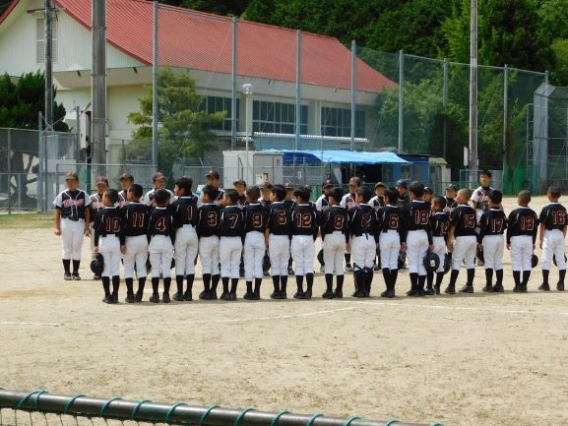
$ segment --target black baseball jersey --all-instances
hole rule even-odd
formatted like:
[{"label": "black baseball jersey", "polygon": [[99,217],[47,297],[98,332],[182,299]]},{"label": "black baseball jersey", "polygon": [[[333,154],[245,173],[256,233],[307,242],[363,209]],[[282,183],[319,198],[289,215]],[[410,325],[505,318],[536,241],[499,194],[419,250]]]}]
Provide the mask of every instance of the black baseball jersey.
[{"label": "black baseball jersey", "polygon": [[482,242],[484,236],[491,235],[503,235],[507,227],[507,219],[505,213],[501,209],[497,208],[491,208],[482,214],[479,225],[478,243]]},{"label": "black baseball jersey", "polygon": [[220,213],[219,232],[219,236],[234,237],[239,237],[244,238],[245,230],[244,214],[241,208],[236,205],[229,205],[221,209]]},{"label": "black baseball jersey", "polygon": [[144,204],[137,202],[132,202],[124,206],[123,211],[123,215],[125,223],[125,236],[138,236],[147,234],[149,219],[149,208]]},{"label": "black baseball jersey", "polygon": [[115,235],[119,237],[121,246],[125,244],[125,229],[122,212],[118,207],[105,207],[105,208],[98,210],[94,220],[95,246],[98,246],[100,238],[109,235]]},{"label": "black baseball jersey", "polygon": [[539,219],[535,211],[527,207],[521,207],[514,210],[509,214],[506,239],[507,244],[511,244],[511,237],[524,235],[531,236],[534,244],[535,243],[538,230]]},{"label": "black baseball jersey", "polygon": [[244,211],[245,217],[245,232],[249,232],[256,231],[264,233],[267,225],[268,219],[268,210],[263,206],[259,203],[253,203],[248,205],[247,205]]},{"label": "black baseball jersey", "polygon": [[567,219],[566,215],[567,211],[565,207],[558,203],[551,203],[542,209],[539,219],[540,223],[544,226],[546,230],[553,230],[555,229],[563,231],[564,228],[567,224]]},{"label": "black baseball jersey", "polygon": [[446,201],[446,206],[443,211],[451,214],[451,213],[458,205],[457,200],[454,198],[452,198],[444,197]]},{"label": "black baseball jersey", "polygon": [[345,235],[346,243],[348,243],[349,238],[348,217],[347,210],[339,205],[333,205],[322,212],[321,223],[320,225],[322,240],[325,240],[325,236],[337,231],[341,232]]},{"label": "black baseball jersey", "polygon": [[348,211],[350,236],[360,236],[364,234],[370,234],[374,236],[376,243],[379,240],[380,222],[378,215],[374,208],[367,204],[360,204]]},{"label": "black baseball jersey", "polygon": [[315,241],[319,228],[317,211],[311,202],[311,204],[305,203],[307,204],[299,204],[295,205],[291,212],[291,235],[312,235]]},{"label": "black baseball jersey", "polygon": [[268,212],[270,209],[270,207],[272,203],[272,201],[268,200],[261,199],[260,202],[260,203]]},{"label": "black baseball jersey", "polygon": [[73,221],[84,220],[86,219],[85,212],[87,207],[88,209],[91,202],[90,197],[82,190],[78,189],[73,191],[66,190],[59,193],[53,203],[56,209],[60,210],[61,218],[69,219]]},{"label": "black baseball jersey", "polygon": [[178,229],[186,225],[197,226],[198,217],[197,212],[197,202],[198,198],[194,194],[180,197],[170,205],[170,209],[174,218],[174,228]]},{"label": "black baseball jersey", "polygon": [[290,213],[286,206],[283,202],[273,202],[270,207],[267,228],[271,234],[278,235],[286,235],[290,236],[291,232],[291,226]]},{"label": "black baseball jersey", "polygon": [[450,216],[450,226],[455,227],[454,232],[454,237],[465,236],[476,236],[476,217],[475,210],[471,206],[464,204],[459,204],[453,211]]},{"label": "black baseball jersey", "polygon": [[398,208],[402,210],[402,211],[406,211],[407,207],[410,202],[410,200],[407,192],[406,194],[402,196],[399,195],[398,199],[397,200],[397,204]]},{"label": "black baseball jersey", "polygon": [[173,243],[175,239],[175,230],[173,224],[173,217],[169,208],[165,207],[155,207],[150,214],[149,220],[148,235],[149,239],[154,236],[158,235],[162,235],[170,237]]},{"label": "black baseball jersey", "polygon": [[386,205],[380,212],[380,232],[386,232],[392,230],[397,231],[399,234],[401,243],[406,242],[407,230],[407,226],[404,213],[401,209],[396,206],[392,205]]},{"label": "black baseball jersey", "polygon": [[430,224],[430,217],[431,209],[430,205],[422,200],[414,200],[408,204],[407,209],[407,227],[408,231],[421,230],[426,231],[428,238],[429,244],[432,244],[432,236]]},{"label": "black baseball jersey", "polygon": [[199,237],[208,237],[216,235],[219,235],[218,231],[220,218],[220,207],[214,203],[206,203],[199,208],[198,212],[197,233]]},{"label": "black baseball jersey", "polygon": [[447,241],[450,224],[450,215],[446,212],[436,212],[435,214],[431,214],[430,219],[430,224],[432,232],[432,237],[443,237]]}]

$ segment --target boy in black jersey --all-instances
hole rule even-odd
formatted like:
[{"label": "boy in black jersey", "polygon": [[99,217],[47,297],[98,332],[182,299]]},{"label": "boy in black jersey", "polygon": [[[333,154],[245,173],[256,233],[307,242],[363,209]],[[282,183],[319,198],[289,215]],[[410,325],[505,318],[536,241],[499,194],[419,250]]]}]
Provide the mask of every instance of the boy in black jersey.
[{"label": "boy in black jersey", "polygon": [[425,293],[427,295],[435,294],[439,295],[444,273],[444,262],[447,249],[447,245],[448,233],[450,225],[450,215],[445,211],[446,203],[445,198],[438,196],[433,198],[432,205],[432,213],[430,217],[430,222],[432,233],[434,247],[433,252],[439,256],[440,263],[436,271],[436,282],[433,289],[434,271],[427,271],[427,287]]},{"label": "boy in black jersey", "polygon": [[[299,188],[294,191],[295,201],[295,205],[291,213],[291,253],[296,269],[296,277],[297,291],[293,298],[300,299],[311,299],[312,295],[314,276],[315,241],[318,233],[318,223],[316,210],[309,202],[310,194],[306,188]],[[304,275],[306,279],[307,288],[304,293],[303,286]]]},{"label": "boy in black jersey", "polygon": [[372,194],[370,189],[366,187],[360,187],[357,191],[357,196],[356,201],[358,205],[348,210],[349,223],[349,227],[351,238],[351,251],[353,259],[353,267],[355,290],[353,296],[358,298],[369,297],[373,278],[373,266],[376,253],[376,247],[379,241],[379,219],[376,210],[368,204]]},{"label": "boy in black jersey", "polygon": [[456,200],[457,191],[457,187],[453,184],[449,184],[446,188],[445,192],[445,196],[446,206],[444,210],[446,212],[450,214],[453,210],[458,204]]},{"label": "boy in black jersey", "polygon": [[[104,292],[104,298],[102,302],[110,304],[118,303],[118,294],[120,283],[119,271],[121,259],[121,255],[126,251],[125,241],[124,225],[121,212],[116,205],[118,202],[118,192],[114,189],[107,189],[104,193],[102,198],[103,208],[97,212],[94,222],[94,254],[100,253],[103,257],[104,261],[104,268],[101,275]],[[110,284],[112,276],[112,295],[110,291]]]},{"label": "boy in black jersey", "polygon": [[[268,182],[264,182],[259,185],[261,192],[261,196],[260,203],[268,212],[272,203],[273,192],[272,191],[273,185]],[[270,276],[270,259],[269,254],[267,248],[263,261],[263,276]]]},{"label": "boy in black jersey", "polygon": [[272,189],[272,202],[270,207],[267,225],[265,232],[265,236],[268,243],[268,248],[271,266],[271,273],[274,287],[274,291],[270,296],[274,299],[286,299],[286,293],[288,276],[287,271],[288,260],[290,256],[290,236],[291,232],[290,217],[290,213],[283,202],[286,194],[286,189],[281,185],[275,185]]},{"label": "boy in black jersey", "polygon": [[239,208],[244,209],[248,203],[247,200],[246,189],[247,191],[247,186],[246,182],[242,179],[239,179],[235,181],[234,180],[233,185],[235,190],[237,191],[238,195],[238,199],[236,203],[236,204]]},{"label": "boy in black jersey", "polygon": [[476,217],[475,210],[470,206],[467,203],[471,195],[471,189],[463,188],[458,191],[457,196],[458,206],[455,208],[450,216],[450,229],[448,235],[448,248],[452,253],[452,268],[449,285],[444,292],[448,294],[455,294],[455,286],[459,273],[461,263],[465,261],[467,272],[467,280],[466,284],[460,291],[462,292],[473,293],[473,283],[475,272],[475,258],[477,245],[476,228]]},{"label": "boy in black jersey", "polygon": [[203,186],[201,198],[204,204],[198,210],[198,218],[197,231],[199,239],[199,252],[202,268],[204,290],[200,293],[199,298],[203,300],[217,300],[217,295],[216,290],[220,279],[219,262],[219,235],[218,235],[220,207],[215,202],[219,195],[218,189],[210,185]]},{"label": "boy in black jersey", "polygon": [[[149,218],[149,208],[140,202],[143,192],[142,186],[138,184],[132,184],[127,191],[127,202],[123,208],[123,212],[125,224],[126,246],[126,250],[123,257],[124,274],[127,291],[126,302],[129,303],[142,301],[147,273],[147,268],[146,263],[148,259],[148,240],[147,233]],[[134,294],[133,287],[134,274],[135,270],[138,278],[138,289],[136,294]]]},{"label": "boy in black jersey", "polygon": [[168,207],[170,200],[170,193],[164,189],[157,189],[153,195],[153,202],[155,206],[150,215],[148,231],[149,245],[149,256],[152,269],[152,285],[153,293],[149,300],[153,303],[158,303],[160,300],[158,291],[159,287],[160,276],[162,276],[164,288],[162,301],[169,304],[171,300],[169,292],[171,284],[171,266],[173,255],[173,244],[175,240],[175,233],[171,211]]},{"label": "boy in black jersey", "polygon": [[[176,283],[177,291],[172,298],[177,301],[192,301],[192,290],[195,277],[195,262],[198,252],[198,248],[199,242],[196,229],[197,225],[197,203],[198,197],[193,194],[191,189],[194,181],[189,177],[184,176],[177,180],[174,187],[174,193],[177,198],[170,206],[174,218],[175,240],[174,251]],[[184,278],[187,282],[187,287],[184,293]]]},{"label": "boy in black jersey", "polygon": [[[530,277],[532,268],[532,256],[537,236],[539,219],[535,211],[528,207],[531,200],[531,192],[524,190],[518,194],[517,202],[519,207],[511,212],[508,218],[508,223],[506,239],[506,246],[510,251],[514,282],[515,283],[514,292],[527,292],[528,281]],[[496,288],[496,285],[493,289],[494,292],[504,292],[503,288]]]},{"label": "boy in black jersey", "polygon": [[[236,190],[232,189],[227,189],[224,194],[223,202],[224,206],[220,211],[219,230],[220,241],[219,244],[219,258],[221,261],[221,276],[223,288],[221,299],[233,301],[237,299],[236,293],[239,277],[239,269],[244,237],[244,215],[242,210],[237,206],[238,194]],[[229,289],[229,279],[232,283]]]},{"label": "boy in black jersey", "polygon": [[408,231],[407,238],[407,255],[408,267],[411,284],[411,288],[407,295],[410,296],[423,296],[426,279],[426,270],[423,263],[423,260],[428,250],[433,248],[432,236],[430,226],[430,215],[431,207],[422,198],[424,194],[424,186],[422,182],[414,181],[409,185],[410,202],[407,207],[407,227]]},{"label": "boy in black jersey", "polygon": [[[322,211],[320,232],[324,249],[323,254],[324,262],[326,266],[325,272],[326,290],[322,297],[328,299],[343,297],[344,272],[343,265],[343,259],[349,239],[348,222],[347,210],[339,204],[343,196],[343,191],[339,186],[328,191],[327,198],[328,208]],[[333,278],[335,274],[337,282],[335,291],[333,291]]]},{"label": "boy in black jersey", "polygon": [[543,282],[538,290],[549,291],[550,287],[548,282],[551,262],[554,257],[559,270],[559,279],[557,285],[557,291],[564,291],[564,283],[566,272],[565,243],[565,239],[567,228],[567,213],[566,208],[559,203],[561,192],[559,188],[555,186],[548,187],[547,196],[550,203],[542,209],[539,219],[540,223],[539,236],[539,246],[542,250],[542,268]]},{"label": "boy in black jersey", "polygon": [[385,291],[381,293],[381,297],[391,298],[395,297],[395,288],[398,275],[398,265],[399,253],[406,251],[406,236],[407,232],[406,227],[405,213],[397,206],[398,196],[398,191],[393,187],[386,189],[384,197],[386,205],[380,210],[380,231],[379,244],[381,248],[380,252],[382,272],[386,287]]},{"label": "boy in black jersey", "polygon": [[503,262],[504,240],[503,236],[507,226],[507,219],[505,214],[500,207],[502,200],[502,195],[501,191],[495,190],[491,190],[489,194],[488,210],[483,213],[480,220],[479,225],[478,243],[484,251],[484,264],[485,268],[486,284],[482,291],[489,292],[493,291],[492,279],[493,277],[493,270],[495,270],[496,280],[495,286],[499,292],[503,287]]},{"label": "boy in black jersey", "polygon": [[[244,298],[248,300],[259,300],[263,274],[263,260],[266,250],[265,231],[268,219],[268,211],[259,203],[260,193],[260,189],[257,185],[247,189],[247,205],[244,210],[245,220],[245,227],[244,256],[245,278],[247,290]],[[253,278],[254,280],[254,290],[253,287]]]}]

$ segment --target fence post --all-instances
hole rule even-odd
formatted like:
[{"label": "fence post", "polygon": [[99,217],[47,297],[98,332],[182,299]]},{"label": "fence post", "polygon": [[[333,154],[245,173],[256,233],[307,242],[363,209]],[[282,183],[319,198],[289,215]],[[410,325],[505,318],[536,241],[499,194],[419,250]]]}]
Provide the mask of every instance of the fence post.
[{"label": "fence post", "polygon": [[7,159],[7,168],[8,173],[7,177],[8,205],[8,214],[11,215],[11,171],[12,173],[11,166],[11,135],[12,129],[8,128],[7,139],[8,144]]}]

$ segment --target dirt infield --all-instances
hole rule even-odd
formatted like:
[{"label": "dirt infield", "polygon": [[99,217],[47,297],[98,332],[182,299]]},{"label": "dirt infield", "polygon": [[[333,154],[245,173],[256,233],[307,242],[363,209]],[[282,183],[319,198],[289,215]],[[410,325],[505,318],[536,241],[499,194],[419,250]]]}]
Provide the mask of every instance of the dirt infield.
[{"label": "dirt infield", "polygon": [[[318,297],[309,301],[275,301],[268,299],[271,283],[265,279],[261,301],[211,302],[198,301],[166,304],[103,305],[101,283],[92,281],[87,261],[83,261],[81,282],[64,282],[62,276],[59,239],[49,229],[21,230],[0,230],[2,265],[0,269],[0,388],[19,390],[45,389],[52,393],[153,400],[157,402],[177,402],[278,411],[284,408],[295,412],[345,416],[354,415],[374,419],[397,419],[424,424],[435,420],[447,425],[503,425],[568,424],[568,370],[565,366],[568,353],[568,292],[539,293],[540,266],[534,271],[527,294],[513,293],[509,257],[506,252],[505,281],[506,293],[494,295],[481,294],[483,272],[479,266],[476,272],[476,294],[414,298],[400,296],[389,301],[375,297],[385,288],[381,276],[376,274],[371,299],[324,300]],[[398,294],[408,289],[408,276],[404,271],[399,278]],[[324,292],[323,275],[316,275],[315,295]],[[546,200],[541,197],[531,204],[538,212]],[[515,200],[505,200],[506,213],[514,207]],[[194,296],[203,288],[200,278],[195,283]],[[89,244],[85,240],[84,259],[89,259]],[[551,283],[556,283],[557,269],[551,270]],[[352,277],[346,277],[346,288],[352,288]],[[460,275],[458,286],[465,280],[465,272]],[[239,297],[245,283],[241,279]]]}]

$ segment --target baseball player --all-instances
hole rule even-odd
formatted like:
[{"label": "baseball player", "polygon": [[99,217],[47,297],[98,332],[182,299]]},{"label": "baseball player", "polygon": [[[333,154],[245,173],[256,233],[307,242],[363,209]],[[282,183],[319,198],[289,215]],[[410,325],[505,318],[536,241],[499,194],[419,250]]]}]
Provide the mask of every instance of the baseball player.
[{"label": "baseball player", "polygon": [[463,188],[458,191],[456,200],[459,203],[450,216],[450,229],[448,235],[448,250],[452,251],[452,268],[449,285],[444,292],[448,294],[455,294],[455,286],[459,273],[461,263],[465,261],[467,272],[467,280],[466,285],[460,290],[461,292],[474,293],[473,285],[475,270],[475,259],[477,243],[476,232],[476,214],[474,209],[467,204],[472,192],[468,188]]},{"label": "baseball player", "polygon": [[480,173],[479,179],[480,181],[480,186],[474,190],[471,196],[471,200],[472,206],[476,212],[476,219],[479,224],[482,214],[489,209],[489,196],[490,192],[494,189],[489,185],[492,177],[491,171],[485,170]]},{"label": "baseball player", "polygon": [[496,280],[495,287],[502,288],[503,272],[504,233],[507,227],[507,217],[500,207],[502,200],[502,192],[497,190],[492,190],[489,194],[489,199],[488,203],[489,209],[482,214],[479,225],[480,231],[478,235],[478,244],[482,245],[484,256],[484,264],[485,268],[486,284],[482,291],[489,292],[493,291],[492,279],[493,277],[493,270],[495,270]]},{"label": "baseball player", "polygon": [[409,296],[423,296],[426,279],[426,270],[423,263],[423,259],[429,248],[433,250],[433,243],[430,225],[430,216],[431,206],[425,202],[422,198],[424,194],[424,183],[417,181],[410,183],[409,190],[410,202],[407,207],[407,227],[408,231],[406,240],[407,246],[406,254],[407,252],[408,267],[411,284],[411,288],[407,294]]},{"label": "baseball player", "polygon": [[457,205],[456,197],[457,193],[457,188],[454,184],[450,184],[446,187],[445,192],[445,196],[446,206],[444,210],[446,213],[450,214]]},{"label": "baseball player", "polygon": [[[174,193],[177,198],[170,206],[174,219],[174,227],[176,235],[174,249],[176,283],[177,291],[172,298],[177,301],[192,301],[192,290],[195,277],[195,262],[198,252],[199,242],[197,232],[197,198],[192,192],[193,179],[184,176],[176,181],[174,188]],[[187,287],[184,293],[184,278],[187,282]]]},{"label": "baseball player", "polygon": [[[245,278],[247,290],[244,298],[248,300],[259,300],[263,274],[263,260],[266,250],[265,231],[268,219],[268,211],[259,203],[260,193],[260,189],[257,185],[247,189],[247,205],[244,210],[245,220],[244,262],[245,272]],[[253,287],[253,278],[254,280],[254,290]]]},{"label": "baseball player", "polygon": [[150,262],[152,269],[152,287],[153,293],[149,300],[153,303],[157,303],[160,301],[158,288],[159,289],[160,276],[163,276],[163,286],[164,290],[162,299],[163,303],[170,303],[171,267],[175,237],[175,232],[173,224],[173,218],[168,207],[170,203],[170,192],[165,189],[156,189],[152,195],[152,203],[154,206],[150,214],[148,231],[149,245],[148,249]]},{"label": "baseball player", "polygon": [[398,275],[398,263],[399,253],[406,250],[406,239],[407,231],[406,226],[405,213],[397,206],[398,194],[396,188],[392,187],[385,190],[385,201],[386,205],[380,210],[380,229],[379,244],[381,248],[380,252],[382,272],[386,287],[385,291],[381,293],[381,297],[391,298],[395,297],[395,288]]},{"label": "baseball player", "polygon": [[[326,180],[322,185],[322,194],[318,198],[315,203],[315,207],[317,211],[320,218],[323,214],[330,206],[329,199],[328,199],[331,189],[334,188],[334,185],[330,179],[326,179]],[[320,272],[324,271],[325,262],[325,258],[323,250],[323,243],[320,251],[317,256],[318,261],[320,264]],[[337,204],[341,201],[340,199]]]},{"label": "baseball player", "polygon": [[[237,299],[236,293],[239,277],[239,268],[243,246],[244,232],[244,215],[242,210],[237,206],[238,194],[236,190],[229,189],[224,192],[224,206],[221,210],[219,224],[219,234],[220,238],[219,247],[219,257],[221,260],[221,278],[223,286],[222,300],[228,300],[233,301]],[[229,289],[229,279],[232,283]]]},{"label": "baseball player", "polygon": [[[296,277],[297,291],[293,298],[300,299],[311,299],[313,290],[314,272],[313,268],[315,253],[315,242],[319,229],[317,213],[315,209],[309,202],[310,194],[306,188],[299,188],[294,190],[295,206],[291,212],[291,232],[292,236],[291,245],[291,251],[292,257],[296,266]],[[305,293],[303,290],[303,283],[305,275],[307,287]]]},{"label": "baseball player", "polygon": [[119,177],[119,181],[121,186],[121,191],[118,193],[119,197],[119,207],[122,208],[128,201],[128,197],[127,193],[129,188],[134,182],[134,177],[129,173],[124,173]]},{"label": "baseball player", "polygon": [[199,251],[202,268],[204,290],[200,293],[199,298],[203,300],[217,300],[217,295],[216,290],[220,279],[219,262],[219,237],[218,233],[219,223],[219,215],[220,207],[215,202],[219,195],[219,189],[210,185],[205,185],[202,190],[202,195],[203,205],[198,208],[198,214],[197,231],[199,239]]},{"label": "baseball player", "polygon": [[169,194],[168,204],[172,203],[175,199],[175,195],[173,192],[166,188],[167,178],[162,172],[157,172],[152,175],[152,184],[153,188],[145,194],[144,199],[144,204],[150,207],[155,207],[155,203],[153,201],[155,191],[162,189],[168,192]]},{"label": "baseball player", "polygon": [[[104,292],[104,296],[103,303],[112,304],[118,303],[118,294],[120,283],[119,271],[122,254],[126,252],[125,239],[125,229],[122,214],[117,205],[119,197],[118,192],[114,189],[107,189],[103,195],[103,209],[98,210],[97,214],[94,220],[94,254],[100,253],[103,257],[104,261],[103,271],[101,275]],[[112,294],[110,291],[110,284],[112,278]]]},{"label": "baseball player", "polygon": [[[361,179],[358,177],[352,177],[349,181],[349,192],[343,196],[340,204],[348,211],[353,208],[357,205],[357,192],[361,184]],[[345,254],[345,261],[346,263],[345,270],[352,273],[354,269],[351,263],[351,254],[349,250]]]},{"label": "baseball player", "polygon": [[[220,175],[218,171],[212,169],[206,174],[207,184],[217,190],[217,195],[215,199],[209,202],[215,202],[221,209],[223,206],[223,196],[224,190],[220,186]],[[203,196],[200,196],[198,200],[198,207],[201,207],[205,202]]]},{"label": "baseball player", "polygon": [[542,268],[543,282],[538,290],[549,291],[550,287],[548,282],[551,262],[554,256],[559,270],[559,279],[557,286],[557,291],[564,291],[564,283],[566,272],[565,243],[565,239],[567,228],[566,208],[559,203],[561,192],[559,188],[555,186],[548,187],[547,196],[550,203],[542,209],[539,218],[540,225],[539,232],[539,246],[542,250]]},{"label": "baseball player", "polygon": [[[127,192],[127,203],[123,208],[123,213],[125,225],[125,232],[126,238],[125,243],[126,249],[123,256],[124,275],[127,291],[126,302],[129,303],[142,301],[147,274],[147,268],[146,263],[148,259],[148,238],[147,234],[149,218],[149,207],[139,201],[143,195],[143,189],[141,185],[137,184],[131,184]],[[138,280],[138,289],[135,295],[133,290],[134,274],[135,270]]]},{"label": "baseball player", "polygon": [[378,215],[374,208],[368,204],[372,194],[370,189],[366,187],[360,187],[357,191],[356,206],[348,210],[349,226],[351,241],[351,250],[353,257],[353,267],[355,291],[353,296],[358,298],[369,297],[373,278],[373,266],[376,253],[376,247],[379,241],[379,234],[380,226]]},{"label": "baseball player", "polygon": [[375,193],[375,195],[370,201],[369,203],[378,213],[381,208],[385,206],[385,204],[384,195],[386,190],[386,186],[385,184],[381,182],[377,182],[374,187]]},{"label": "baseball player", "polygon": [[427,288],[425,292],[426,295],[434,294],[439,295],[444,273],[444,261],[447,250],[447,242],[450,223],[450,215],[445,211],[446,205],[446,201],[445,197],[435,196],[432,202],[432,213],[430,217],[430,222],[433,240],[433,252],[440,258],[440,263],[436,272],[436,282],[433,289],[433,279],[434,271],[427,271]]},{"label": "baseball player", "polygon": [[407,206],[410,202],[408,190],[408,183],[405,179],[400,179],[395,183],[395,187],[398,193],[397,206],[403,211],[405,211]]},{"label": "baseball player", "polygon": [[288,277],[287,270],[288,260],[290,256],[290,234],[291,230],[290,217],[290,213],[283,201],[286,194],[286,189],[281,185],[274,185],[272,189],[272,202],[270,207],[267,225],[265,232],[265,237],[268,242],[268,250],[270,258],[271,268],[271,272],[274,288],[271,298],[276,299],[284,299],[288,296],[286,294]]},{"label": "baseball player", "polygon": [[79,182],[77,173],[69,173],[65,175],[67,189],[59,193],[53,202],[55,209],[55,235],[61,237],[62,253],[62,260],[64,271],[64,280],[80,280],[79,270],[81,258],[81,252],[84,236],[89,236],[90,232],[90,207],[91,200],[85,191],[78,189]]},{"label": "baseball player", "polygon": [[246,182],[242,179],[239,179],[235,181],[234,180],[233,185],[235,190],[237,191],[238,195],[238,199],[236,204],[238,208],[244,209],[246,206],[248,202],[247,201],[247,196],[246,194],[247,186]]},{"label": "baseball player", "polygon": [[[519,207],[511,212],[508,217],[508,224],[506,238],[506,247],[511,251],[511,259],[514,283],[515,283],[514,292],[527,292],[528,281],[531,275],[532,265],[531,261],[538,230],[539,218],[535,211],[528,207],[531,200],[531,192],[524,190],[518,193],[517,202]],[[503,292],[505,288],[501,287],[493,286],[493,292]]]},{"label": "baseball player", "polygon": [[[325,264],[328,265],[325,271],[326,290],[322,297],[328,299],[343,297],[344,272],[343,265],[343,256],[349,243],[348,217],[346,209],[339,205],[344,194],[341,188],[337,187],[331,189],[328,193],[328,208],[322,212],[320,228],[320,232],[324,249],[323,255]],[[333,278],[335,274],[337,282],[335,291],[333,291]]]},{"label": "baseball player", "polygon": [[[261,191],[261,195],[260,204],[269,212],[272,201],[273,196],[272,191],[273,185],[268,182],[264,182],[259,185]],[[265,254],[265,258],[263,262],[263,272],[264,276],[270,276],[270,265],[268,249]]]},{"label": "baseball player", "polygon": [[[91,228],[91,240],[90,244],[91,248],[92,256],[94,256],[94,247],[95,245],[93,227],[94,223],[93,222],[98,212],[104,208],[103,199],[104,192],[109,188],[109,183],[106,177],[101,175],[97,177],[95,184],[96,193],[90,196],[91,202],[89,208],[90,208]],[[102,276],[95,274],[93,278],[95,280],[100,280]]]},{"label": "baseball player", "polygon": [[[286,196],[283,202],[290,213],[294,208],[296,204],[294,194],[294,185],[289,182],[285,182],[284,186],[286,190]],[[292,252],[288,261],[288,275],[295,275],[295,272],[292,266],[293,263]],[[315,205],[314,208],[315,210]]]}]

